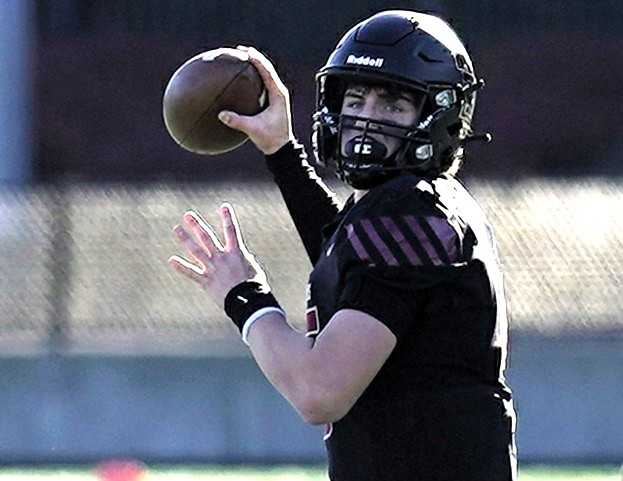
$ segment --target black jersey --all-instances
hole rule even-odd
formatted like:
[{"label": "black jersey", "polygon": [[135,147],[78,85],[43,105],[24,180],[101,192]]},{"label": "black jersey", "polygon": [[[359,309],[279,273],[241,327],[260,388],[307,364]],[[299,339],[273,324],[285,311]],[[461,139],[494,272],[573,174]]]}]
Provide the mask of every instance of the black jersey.
[{"label": "black jersey", "polygon": [[[513,480],[513,417],[510,391],[504,380],[507,324],[502,280],[491,230],[480,208],[459,182],[449,178],[427,179],[405,174],[373,189],[355,204],[351,198],[330,223],[323,227],[320,245],[311,249],[317,256],[309,280],[307,302],[307,335],[318,336],[331,318],[339,309],[350,308],[366,312],[385,324],[397,338],[396,347],[375,378],[345,416],[327,428],[325,437],[329,458],[329,476],[334,481],[376,480]],[[307,227],[296,225],[303,238]]]}]

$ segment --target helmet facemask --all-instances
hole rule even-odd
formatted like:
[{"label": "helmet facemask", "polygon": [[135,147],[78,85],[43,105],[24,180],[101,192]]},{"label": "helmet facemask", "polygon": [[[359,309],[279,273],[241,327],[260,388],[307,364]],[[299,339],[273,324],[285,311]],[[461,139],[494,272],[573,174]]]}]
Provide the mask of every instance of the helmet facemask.
[{"label": "helmet facemask", "polygon": [[[318,92],[318,109],[314,117],[314,131],[312,141],[317,160],[322,165],[332,164],[338,177],[357,189],[369,189],[404,172],[425,175],[437,175],[440,169],[441,152],[434,152],[442,144],[447,146],[450,140],[453,151],[458,148],[458,132],[463,126],[457,123],[459,104],[455,102],[457,96],[447,93],[443,96],[431,99],[431,92],[405,88],[401,85],[386,81],[359,81],[356,76],[342,78],[335,75],[317,83],[322,91]],[[379,88],[389,91],[407,91],[413,95],[419,116],[413,124],[407,126],[385,121],[341,113],[342,105],[348,82]],[[375,139],[375,134],[400,140],[400,146],[389,155],[384,155],[381,148],[384,144]],[[342,150],[342,139],[345,131],[355,131],[359,134],[345,145],[346,151]],[[446,88],[441,87],[434,92],[451,92]],[[434,139],[444,137],[443,142],[435,144]],[[443,106],[437,105],[438,101],[444,102]],[[453,143],[448,137],[456,139]]]},{"label": "helmet facemask", "polygon": [[[345,114],[338,114],[337,119],[337,135],[336,150],[334,154],[336,170],[343,179],[355,188],[362,189],[368,189],[400,173],[406,167],[405,154],[416,139],[413,125],[405,126],[385,121]],[[376,138],[380,135],[386,139],[390,138],[399,140],[399,146],[392,152],[388,154],[388,145]],[[350,139],[345,142],[342,137],[345,133],[349,134]]]}]

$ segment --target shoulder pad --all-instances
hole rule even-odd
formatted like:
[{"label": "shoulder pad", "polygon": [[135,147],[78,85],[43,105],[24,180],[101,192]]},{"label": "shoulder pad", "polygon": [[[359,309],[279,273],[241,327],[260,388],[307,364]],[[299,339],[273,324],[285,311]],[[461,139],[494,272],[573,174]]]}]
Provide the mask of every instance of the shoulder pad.
[{"label": "shoulder pad", "polygon": [[415,176],[407,176],[392,180],[367,194],[371,197],[362,199],[361,204],[344,222],[345,240],[347,250],[352,254],[354,259],[377,267],[388,266],[392,267],[435,266],[448,265],[463,261],[462,242],[465,233],[463,227],[448,217],[448,213],[440,205],[433,184]]}]

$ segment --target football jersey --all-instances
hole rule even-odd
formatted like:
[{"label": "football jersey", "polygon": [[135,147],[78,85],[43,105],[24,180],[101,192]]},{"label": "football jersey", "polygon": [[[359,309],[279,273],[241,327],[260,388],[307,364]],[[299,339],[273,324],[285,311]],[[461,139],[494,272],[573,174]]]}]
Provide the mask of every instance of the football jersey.
[{"label": "football jersey", "polygon": [[[493,235],[483,213],[476,202],[459,182],[450,178],[429,179],[404,174],[372,189],[355,204],[351,198],[333,220],[322,228],[321,243],[313,248],[315,258],[307,289],[307,336],[318,337],[337,310],[348,308],[366,312],[387,326],[397,338],[396,347],[377,375],[344,417],[326,428],[325,440],[329,457],[329,475],[333,481],[356,480],[512,480],[514,421],[510,391],[504,379],[507,339],[507,325],[503,286]],[[296,225],[303,238],[307,227]]]}]

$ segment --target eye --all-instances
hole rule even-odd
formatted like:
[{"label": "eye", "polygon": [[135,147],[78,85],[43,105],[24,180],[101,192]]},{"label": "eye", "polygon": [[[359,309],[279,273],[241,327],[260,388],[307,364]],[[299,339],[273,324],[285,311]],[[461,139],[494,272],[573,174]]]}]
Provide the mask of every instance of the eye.
[{"label": "eye", "polygon": [[350,108],[357,108],[361,106],[362,104],[363,103],[359,100],[350,100],[345,102],[345,107]]},{"label": "eye", "polygon": [[392,103],[385,105],[385,109],[390,112],[395,113],[400,113],[404,112],[404,108],[398,104]]},{"label": "eye", "polygon": [[382,106],[382,112],[386,115],[392,117],[398,116],[403,114],[405,110],[403,107],[398,104],[394,103],[388,103]]}]

